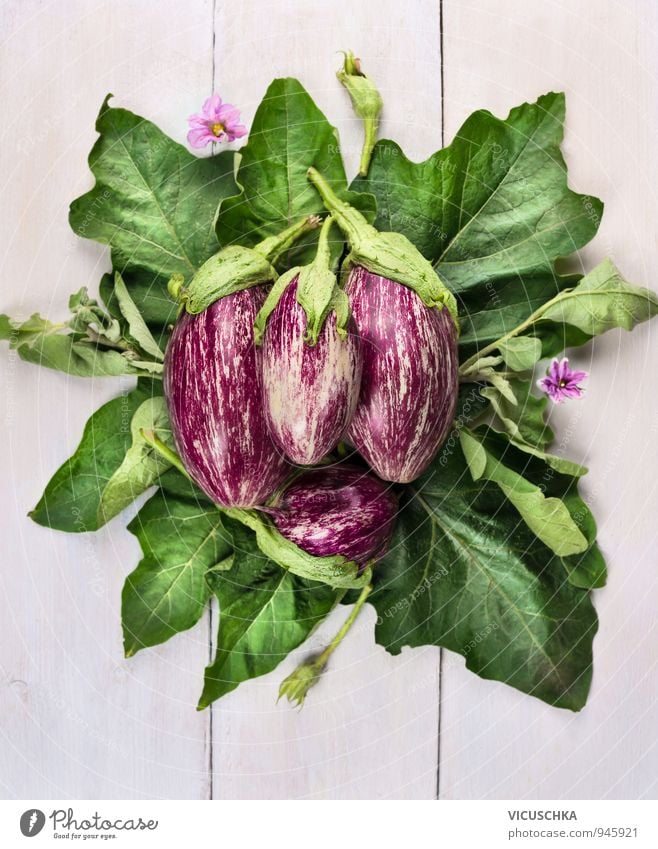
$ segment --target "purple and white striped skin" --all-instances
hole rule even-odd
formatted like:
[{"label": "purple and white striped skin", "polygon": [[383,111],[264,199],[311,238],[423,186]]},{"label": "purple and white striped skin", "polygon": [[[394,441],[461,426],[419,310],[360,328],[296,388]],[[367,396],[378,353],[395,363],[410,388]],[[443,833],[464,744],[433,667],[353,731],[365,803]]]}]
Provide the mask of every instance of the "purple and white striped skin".
[{"label": "purple and white striped skin", "polygon": [[176,446],[186,469],[194,480],[215,503],[223,506],[246,507],[262,505],[286,478],[291,469],[270,438],[263,410],[261,351],[253,342],[253,322],[266,297],[266,286],[255,286],[221,298],[199,314],[182,313],[176,324],[165,354],[164,387]]},{"label": "purple and white striped skin", "polygon": [[363,469],[352,465],[343,464],[310,470],[294,480],[281,497],[276,509],[269,511],[280,533],[309,553],[316,556],[342,555],[362,566],[381,557],[386,553],[393,533],[397,508],[397,499],[390,486]]},{"label": "purple and white striped skin", "polygon": [[427,308],[414,290],[355,265],[351,271],[345,288],[358,333],[361,337],[364,362],[359,402],[346,436],[382,479],[403,483],[411,482],[427,468],[450,430],[455,415],[458,387],[457,333],[448,309]]},{"label": "purple and white striped skin", "polygon": [[266,418],[273,440],[291,461],[300,465],[310,465],[318,462],[335,447],[345,433],[358,401],[362,364],[360,338],[353,332],[342,339],[336,328],[336,314],[332,311],[325,321],[316,344],[312,346],[306,343],[307,319],[304,309],[296,300],[297,282],[296,276],[286,288],[267,323],[263,344],[263,381]]}]

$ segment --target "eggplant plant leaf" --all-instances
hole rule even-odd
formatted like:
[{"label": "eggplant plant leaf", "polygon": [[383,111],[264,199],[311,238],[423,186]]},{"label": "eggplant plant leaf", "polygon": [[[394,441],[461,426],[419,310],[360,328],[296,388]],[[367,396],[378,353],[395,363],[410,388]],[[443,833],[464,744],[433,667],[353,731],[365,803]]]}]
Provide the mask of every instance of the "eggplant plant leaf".
[{"label": "eggplant plant leaf", "polygon": [[542,356],[542,344],[540,339],[532,336],[521,336],[517,337],[513,337],[508,340],[501,342],[498,348],[507,366],[512,370],[518,372],[526,371],[532,369]]},{"label": "eggplant plant leaf", "polygon": [[[579,477],[587,470],[577,464],[539,452],[530,456],[526,446],[517,446],[512,442],[511,450],[504,437],[489,431],[484,438],[488,449],[500,458],[504,458],[506,464],[541,489],[546,497],[558,498],[565,504],[574,522],[587,540],[588,546],[584,551],[570,556],[562,556],[560,560],[567,573],[569,581],[575,586],[591,589],[605,585],[607,575],[606,562],[596,542],[597,528],[595,520],[589,508],[578,492]],[[526,453],[519,453],[515,448]]]},{"label": "eggplant plant leaf", "polygon": [[[348,192],[337,132],[297,79],[285,78],[272,81],[256,112],[246,146],[241,149],[237,179],[241,192],[222,202],[217,220],[216,231],[220,244],[225,247],[236,242],[251,247],[266,237],[275,235],[306,215],[325,213],[322,201],[307,177],[309,166],[315,166],[343,198],[372,220],[375,208],[374,198],[368,194]],[[318,236],[317,231],[299,240],[286,257],[285,266],[302,265],[313,260]],[[343,241],[336,227],[334,244],[340,253]]]},{"label": "eggplant plant leaf", "polygon": [[132,441],[130,422],[137,409],[150,397],[150,393],[144,386],[138,388],[112,400],[101,407],[91,416],[85,427],[82,439],[72,457],[59,468],[48,484],[39,502],[29,515],[36,523],[55,529],[75,533],[97,530],[104,522],[99,516],[99,508],[105,487],[124,460]]},{"label": "eggplant plant leaf", "polygon": [[159,491],[145,504],[127,527],[138,538],[144,556],[135,570],[127,576],[122,593],[122,623],[125,654],[129,657],[142,648],[162,643],[177,633],[189,629],[199,620],[211,594],[206,578],[210,569],[229,568],[232,549],[230,536],[223,526],[220,512],[212,505],[202,505]]},{"label": "eggplant plant leaf", "polygon": [[294,649],[302,643],[338,602],[339,594],[327,585],[301,578],[282,568],[263,554],[258,547],[254,533],[235,519],[224,519],[225,527],[232,533],[234,553],[230,572],[215,571],[208,573],[208,581],[219,602],[220,612],[216,658],[206,669],[204,686],[198,708],[203,709],[216,699],[231,691],[244,681],[270,672]]},{"label": "eggplant plant leaf", "polygon": [[[116,377],[124,375],[145,376],[151,374],[158,375],[162,370],[161,364],[141,361],[138,354],[122,338],[112,343],[105,334],[97,334],[91,327],[85,335],[79,330],[73,330],[68,323],[57,324],[36,314],[24,321],[15,320],[5,315],[0,315],[0,340],[9,342],[10,347],[24,361],[79,377]],[[80,327],[79,318],[75,317],[76,327]]]},{"label": "eggplant plant leaf", "polygon": [[229,151],[207,158],[197,158],[150,122],[124,109],[109,107],[109,94],[101,108],[96,124],[99,137],[89,156],[89,165],[96,179],[95,187],[72,203],[69,218],[72,229],[79,235],[111,246],[114,264],[122,273],[127,269],[141,268],[162,276],[163,288],[169,278],[177,273],[189,278],[202,263],[218,250],[213,224],[220,200],[237,192],[233,174],[234,153]]},{"label": "eggplant plant leaf", "polygon": [[507,499],[512,503],[528,526],[543,543],[559,556],[565,556],[581,553],[588,547],[588,542],[575,522],[566,506],[560,498],[546,497],[541,487],[528,480],[522,475],[505,465],[501,458],[491,453],[475,433],[463,428],[460,432],[461,445],[474,481],[487,480],[496,483]]},{"label": "eggplant plant leaf", "polygon": [[506,431],[515,440],[525,442],[537,447],[543,447],[553,441],[555,435],[544,419],[548,399],[544,396],[540,398],[531,394],[532,384],[531,380],[516,379],[511,382],[516,402],[512,403],[494,386],[482,388],[479,392],[491,403],[496,415]]},{"label": "eggplant plant leaf", "polygon": [[566,166],[560,150],[565,112],[564,94],[550,93],[513,109],[504,121],[481,109],[470,116],[456,134],[454,141],[422,163],[411,162],[394,141],[382,140],[376,144],[368,177],[356,179],[350,188],[375,194],[378,207],[376,227],[404,233],[433,264],[440,276],[460,300],[461,348],[473,349],[500,337],[574,280],[556,275],[554,260],[570,254],[588,242],[597,232],[603,208],[599,199],[573,192],[568,186]]},{"label": "eggplant plant leaf", "polygon": [[[132,300],[160,348],[164,351],[169,331],[168,326],[173,324],[177,318],[178,305],[170,296],[167,290],[167,280],[163,276],[139,270],[124,270],[121,275]],[[119,305],[115,289],[115,274],[104,274],[99,287],[101,296],[109,311],[119,320],[125,320]]]},{"label": "eggplant plant leaf", "polygon": [[130,339],[137,345],[142,352],[156,361],[162,362],[164,358],[163,352],[150,331],[140,311],[131,296],[120,274],[116,272],[114,290],[116,294],[117,302],[122,315],[126,322]]},{"label": "eggplant plant leaf", "polygon": [[487,481],[474,483],[461,451],[444,448],[426,474],[405,489],[391,549],[374,571],[375,588],[370,598],[378,613],[376,640],[394,655],[405,646],[438,645],[464,655],[467,667],[481,677],[501,681],[558,707],[579,711],[586,702],[592,671],[592,643],[597,627],[597,617],[588,593],[570,583],[560,559],[538,539],[507,500],[501,500],[499,487]]},{"label": "eggplant plant leaf", "polygon": [[132,416],[131,425],[132,443],[119,467],[113,474],[103,490],[98,510],[98,524],[102,525],[120,512],[150,487],[156,484],[161,474],[171,467],[171,464],[144,439],[143,432],[148,431],[156,435],[165,445],[174,448],[170,422],[164,397],[156,396],[144,401]]},{"label": "eggplant plant leaf", "polygon": [[595,336],[614,328],[622,328],[630,332],[637,324],[648,320],[658,313],[658,298],[653,291],[628,283],[610,259],[606,259],[583,277],[575,288],[564,291],[543,309],[539,311],[538,320],[546,320],[574,326],[588,336]]}]

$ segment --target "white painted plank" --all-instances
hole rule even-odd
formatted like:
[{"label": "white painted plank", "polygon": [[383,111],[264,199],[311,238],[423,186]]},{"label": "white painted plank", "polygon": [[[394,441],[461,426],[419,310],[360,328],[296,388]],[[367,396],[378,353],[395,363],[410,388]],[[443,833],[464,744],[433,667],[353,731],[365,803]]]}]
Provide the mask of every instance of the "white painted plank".
[{"label": "white painted plank", "polygon": [[[632,333],[611,333],[574,354],[574,362],[592,372],[585,400],[565,406],[556,419],[560,433],[569,435],[568,453],[591,468],[583,488],[599,523],[599,538],[610,567],[609,585],[595,596],[601,624],[595,643],[595,675],[589,703],[579,715],[551,709],[504,686],[479,680],[463,669],[463,661],[448,655],[442,680],[441,797],[451,798],[656,798],[658,703],[655,542],[656,536],[656,396],[652,386],[657,351],[658,327],[654,322]],[[522,0],[446,0],[444,7],[444,45],[446,142],[473,109],[484,107],[504,116],[510,107],[550,90],[566,90],[568,119],[565,150],[574,189],[599,195],[607,204],[599,237],[580,255],[588,266],[610,254],[632,281],[656,288],[658,200],[656,186],[658,127],[657,75],[658,11],[655,5],[641,0],[625,3],[576,1],[529,3]]]},{"label": "white painted plank", "polygon": [[[0,782],[0,792],[14,798],[138,798],[145,797],[203,798],[209,795],[209,720],[194,710],[208,653],[208,624],[127,662],[122,657],[119,605],[123,578],[136,564],[140,549],[120,518],[100,533],[72,537],[35,526],[26,516],[51,474],[76,446],[88,415],[101,403],[130,386],[132,382],[72,379],[19,362],[4,351],[0,396],[5,400],[1,445],[4,476],[1,510],[3,550],[0,662]],[[116,104],[136,109],[183,142],[187,116],[209,92],[212,69],[212,3],[208,0],[151,4],[120,1],[50,3],[19,0],[3,3],[2,92],[4,112],[2,147],[2,311],[26,316],[36,310],[55,317],[65,315],[67,296],[84,284],[94,290],[109,261],[106,251],[73,235],[67,224],[68,203],[92,185],[85,159],[95,139],[94,120],[105,94],[112,90]]]},{"label": "white painted plank", "polygon": [[[438,700],[437,649],[407,651],[393,659],[373,643],[374,611],[369,607],[335,656],[324,680],[311,692],[301,713],[276,702],[278,684],[305,653],[299,652],[272,675],[251,682],[216,704],[214,711],[214,795],[219,798],[433,798],[436,791]],[[364,68],[376,81],[386,101],[382,135],[396,137],[411,157],[422,158],[440,146],[440,50],[438,2],[430,0],[401,5],[393,0],[355,0],[322,4],[303,0],[270,2],[247,0],[238,4],[218,3],[216,33],[216,87],[220,94],[241,107],[248,123],[269,82],[276,76],[298,76],[324,111],[338,127],[350,176],[356,172],[362,132],[350,109],[347,96],[334,77],[342,59],[336,51],[352,48],[363,60]],[[337,612],[313,640],[318,646],[338,628],[345,610]]]}]

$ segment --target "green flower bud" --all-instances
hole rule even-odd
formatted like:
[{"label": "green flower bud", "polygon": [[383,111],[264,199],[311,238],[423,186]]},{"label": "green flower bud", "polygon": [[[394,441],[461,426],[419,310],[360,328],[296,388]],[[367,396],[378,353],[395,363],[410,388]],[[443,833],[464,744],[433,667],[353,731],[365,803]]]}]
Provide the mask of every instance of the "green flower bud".
[{"label": "green flower bud", "polygon": [[379,119],[383,106],[382,98],[372,80],[365,75],[361,69],[360,60],[349,51],[343,54],[345,58],[343,66],[337,73],[337,77],[341,83],[348,91],[355,113],[364,121],[365,138],[359,168],[359,174],[363,176],[367,174],[378,131]]}]

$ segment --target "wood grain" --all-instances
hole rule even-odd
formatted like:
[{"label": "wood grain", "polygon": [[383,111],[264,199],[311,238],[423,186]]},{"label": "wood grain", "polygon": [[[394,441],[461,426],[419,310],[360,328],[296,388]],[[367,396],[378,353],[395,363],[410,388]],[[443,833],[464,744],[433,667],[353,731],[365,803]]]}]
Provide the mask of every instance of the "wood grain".
[{"label": "wood grain", "polygon": [[[5,400],[2,447],[4,479],[2,491],[2,641],[0,645],[0,762],[5,795],[16,798],[203,798],[209,795],[209,716],[194,711],[208,650],[208,625],[125,662],[122,653],[119,605],[123,577],[136,565],[140,547],[125,529],[123,516],[98,533],[69,536],[38,527],[25,518],[52,473],[74,450],[88,415],[102,402],[130,388],[133,381],[74,379],[20,362],[3,351],[1,398]],[[151,118],[182,142],[187,128],[185,119],[210,88],[212,64],[212,3],[197,1],[183,8],[177,3],[86,2],[46,3],[24,1],[3,3],[2,94],[5,110],[2,146],[2,309],[24,317],[37,310],[54,318],[65,315],[68,295],[84,284],[94,291],[109,262],[106,250],[76,237],[67,226],[68,203],[93,184],[85,159],[95,139],[94,120],[107,91],[116,93],[116,102]]]},{"label": "wood grain", "polygon": [[[304,654],[304,648],[273,674],[249,683],[213,707],[215,797],[220,798],[434,798],[436,791],[438,708],[438,650],[405,652],[395,659],[374,644],[374,611],[369,608],[334,658],[325,678],[311,693],[301,713],[276,700],[279,683]],[[363,58],[365,71],[375,79],[387,104],[381,134],[398,138],[413,157],[424,158],[440,145],[440,48],[438,3],[426,0],[403,5],[390,0],[383,2],[271,2],[248,0],[237,5],[218,2],[216,20],[215,78],[217,90],[243,108],[248,122],[272,77],[295,76],[309,89],[321,109],[338,128],[349,175],[356,173],[362,140],[360,123],[354,117],[346,94],[334,76],[341,63],[340,50],[353,49]],[[337,612],[312,639],[318,647],[337,630],[346,610]]]},{"label": "wood grain", "polygon": [[[601,623],[595,642],[595,675],[589,703],[579,715],[552,709],[501,685],[483,682],[464,670],[462,661],[447,653],[442,683],[440,790],[443,798],[656,798],[658,701],[655,542],[656,483],[655,442],[658,405],[649,386],[658,351],[658,329],[654,321],[630,333],[613,331],[573,354],[572,361],[591,373],[584,401],[561,408],[554,419],[568,455],[591,468],[582,489],[597,518],[600,544],[609,562],[609,585],[595,596]],[[656,289],[658,196],[656,190],[658,108],[656,93],[658,10],[651,3],[528,2],[489,0],[445,0],[444,11],[445,118],[447,143],[473,108],[486,108],[502,116],[513,106],[550,90],[567,91],[567,120],[565,150],[572,187],[602,197],[607,204],[599,234],[578,258],[586,268],[610,254],[631,281]]]},{"label": "wood grain", "polygon": [[[125,662],[122,656],[119,611],[121,584],[140,554],[121,517],[99,533],[71,537],[34,526],[25,516],[54,470],[74,449],[88,414],[131,382],[77,380],[26,365],[4,351],[0,382],[3,470],[0,677],[0,793],[10,798],[435,798],[438,783],[442,798],[656,798],[658,768],[655,532],[655,475],[656,397],[646,388],[656,356],[656,329],[647,324],[632,334],[612,333],[576,353],[574,361],[591,372],[586,399],[556,414],[566,452],[592,469],[584,491],[599,521],[601,543],[610,566],[610,585],[596,596],[602,625],[595,644],[596,666],[591,701],[579,716],[563,712],[464,671],[462,659],[444,652],[440,692],[437,649],[405,650],[395,659],[373,643],[374,611],[368,607],[300,713],[276,701],[279,682],[305,654],[325,644],[347,612],[339,609],[277,672],[245,685],[204,713],[194,711],[212,636],[208,623]],[[156,3],[13,0],[3,3],[0,87],[6,114],[2,132],[2,311],[64,315],[67,294],[86,284],[93,290],[109,263],[106,251],[73,235],[67,225],[67,204],[92,184],[84,162],[95,137],[93,122],[105,93],[114,91],[116,103],[148,117],[183,142],[187,117],[213,89],[241,107],[247,125],[272,77],[297,75],[339,130],[349,174],[356,173],[362,131],[334,74],[342,49],[354,48],[381,89],[386,104],[382,135],[395,137],[414,160],[424,158],[441,145],[442,84],[446,143],[471,111],[485,106],[498,114],[547,90],[566,90],[568,113],[565,147],[573,188],[602,196],[608,204],[598,239],[576,261],[588,266],[610,254],[632,281],[656,287],[658,11],[647,0],[527,3],[521,0],[422,0],[352,0],[321,4],[307,0],[213,0]]]}]

